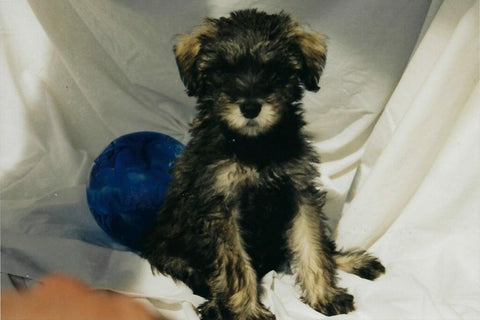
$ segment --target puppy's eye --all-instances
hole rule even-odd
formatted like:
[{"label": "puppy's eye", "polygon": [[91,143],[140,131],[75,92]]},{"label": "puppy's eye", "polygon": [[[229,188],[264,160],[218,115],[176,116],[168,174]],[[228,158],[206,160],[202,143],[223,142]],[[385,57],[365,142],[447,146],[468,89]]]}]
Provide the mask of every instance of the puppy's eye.
[{"label": "puppy's eye", "polygon": [[225,67],[221,67],[223,68],[218,68],[214,70],[210,71],[211,77],[214,83],[218,84],[220,85],[230,81],[234,76],[234,70],[231,68]]},{"label": "puppy's eye", "polygon": [[239,99],[241,95],[241,94],[238,89],[237,91],[236,89],[231,87],[226,86],[222,88],[223,92],[229,97],[231,101],[235,101]]}]

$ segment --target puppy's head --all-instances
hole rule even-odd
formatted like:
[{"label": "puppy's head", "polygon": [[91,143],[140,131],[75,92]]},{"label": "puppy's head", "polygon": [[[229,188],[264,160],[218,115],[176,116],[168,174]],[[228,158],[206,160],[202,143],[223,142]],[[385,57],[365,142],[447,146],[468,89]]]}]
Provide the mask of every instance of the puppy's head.
[{"label": "puppy's head", "polygon": [[285,13],[271,15],[254,10],[243,10],[231,13],[229,17],[217,19],[207,19],[190,34],[181,36],[180,41],[174,49],[180,74],[189,95],[198,97],[200,108],[208,106],[209,110],[203,110],[221,121],[230,129],[247,136],[256,136],[266,132],[277,124],[286,113],[293,103],[301,99],[304,88],[311,91],[317,91],[319,79],[325,63],[326,55],[326,45],[323,36],[318,33],[305,31]]}]

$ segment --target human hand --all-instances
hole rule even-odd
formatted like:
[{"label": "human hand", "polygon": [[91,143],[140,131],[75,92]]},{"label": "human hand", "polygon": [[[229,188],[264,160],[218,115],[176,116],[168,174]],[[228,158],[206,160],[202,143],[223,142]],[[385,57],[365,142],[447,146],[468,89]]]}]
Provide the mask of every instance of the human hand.
[{"label": "human hand", "polygon": [[141,304],[129,297],[119,294],[106,291],[94,290],[82,282],[67,275],[51,275],[42,280],[41,283],[23,291],[2,293],[1,302],[1,319],[10,320],[67,320],[129,320],[133,319],[140,320],[151,320],[158,319]]}]

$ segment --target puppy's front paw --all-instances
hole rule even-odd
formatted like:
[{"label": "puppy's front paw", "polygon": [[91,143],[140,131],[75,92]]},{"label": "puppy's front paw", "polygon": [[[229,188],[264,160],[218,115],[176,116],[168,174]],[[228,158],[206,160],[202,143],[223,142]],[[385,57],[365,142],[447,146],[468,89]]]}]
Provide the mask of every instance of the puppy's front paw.
[{"label": "puppy's front paw", "polygon": [[229,310],[225,307],[212,300],[213,301],[208,301],[198,307],[198,311],[200,315],[201,320],[233,320],[231,319],[240,320],[275,320],[276,318],[269,310],[262,305],[260,305],[253,311],[249,313],[244,310],[237,314]]},{"label": "puppy's front paw", "polygon": [[355,309],[354,304],[354,300],[353,296],[348,293],[345,289],[337,288],[335,292],[322,302],[319,302],[309,305],[317,311],[328,316],[340,314],[345,314],[350,312]]},{"label": "puppy's front paw", "polygon": [[247,317],[248,320],[275,320],[276,318],[269,310],[262,305],[260,305],[259,309],[254,313],[256,314],[250,317]]},{"label": "puppy's front paw", "polygon": [[198,307],[198,311],[200,315],[200,319],[203,320],[220,320],[224,319],[222,315],[221,309],[215,301],[207,301]]}]

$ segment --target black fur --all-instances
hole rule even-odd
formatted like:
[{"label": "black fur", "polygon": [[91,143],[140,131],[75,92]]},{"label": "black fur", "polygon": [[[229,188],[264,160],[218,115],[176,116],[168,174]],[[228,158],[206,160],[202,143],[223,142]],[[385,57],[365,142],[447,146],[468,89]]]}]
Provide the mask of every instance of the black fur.
[{"label": "black fur", "polygon": [[[336,286],[336,260],[343,259],[340,267],[371,279],[385,271],[377,259],[361,251],[338,252],[326,229],[321,210],[325,197],[316,184],[318,157],[302,130],[304,123],[300,101],[304,89],[318,91],[318,81],[325,62],[326,46],[320,34],[305,31],[285,13],[271,15],[254,10],[235,11],[228,18],[208,19],[189,35],[184,35],[174,49],[180,73],[189,94],[197,97],[198,114],[191,127],[192,139],[177,161],[164,205],[147,237],[142,252],[156,270],[184,282],[209,301],[198,308],[202,319],[274,319],[273,315],[261,304],[258,280],[267,272],[287,262],[291,263],[303,292],[303,300],[319,311],[330,315],[353,311],[353,297]],[[361,263],[360,270],[352,265],[350,257]]]}]

